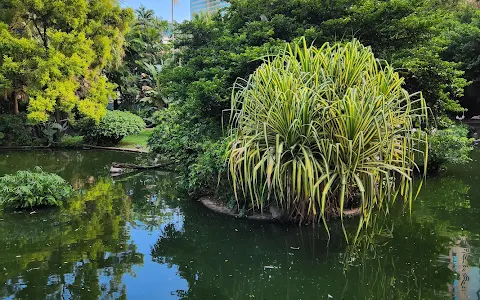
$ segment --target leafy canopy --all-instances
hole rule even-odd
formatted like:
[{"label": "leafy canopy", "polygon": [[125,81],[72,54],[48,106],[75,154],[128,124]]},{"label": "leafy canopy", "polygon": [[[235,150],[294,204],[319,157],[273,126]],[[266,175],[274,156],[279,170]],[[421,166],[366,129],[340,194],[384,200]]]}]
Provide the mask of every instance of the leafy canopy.
[{"label": "leafy canopy", "polygon": [[433,130],[430,135],[429,140],[429,145],[430,149],[429,154],[429,166],[432,171],[435,171],[442,166],[446,164],[463,164],[471,162],[470,153],[473,149],[473,139],[468,138],[469,132],[468,127],[457,125],[441,130]]},{"label": "leafy canopy", "polygon": [[[123,53],[124,37],[132,17],[131,10],[121,8],[116,0],[78,0],[73,1],[47,0],[1,0],[0,5],[7,12],[0,17],[0,90],[8,103],[22,101],[28,104],[28,118],[34,122],[47,122],[52,115],[58,119],[71,117],[75,112],[98,121],[105,113],[105,108],[110,98],[116,97],[115,85],[108,82],[102,71],[119,65]],[[14,108],[14,114],[19,112]]]},{"label": "leafy canopy", "polygon": [[[154,78],[155,74],[149,71],[153,68],[154,72],[158,66],[162,65],[169,55],[170,45],[163,42],[163,37],[168,28],[168,22],[158,19],[153,11],[142,6],[135,11],[135,18],[128,33],[125,35],[125,55],[121,64],[117,69],[108,71],[107,76],[118,85],[121,96],[122,103],[121,104],[122,108],[130,109],[135,106],[141,104],[139,101],[146,96],[146,92],[156,87]],[[144,86],[149,88],[147,91]]]},{"label": "leafy canopy", "polygon": [[[462,35],[457,24],[468,23],[475,27],[475,18],[461,18],[458,12],[464,7],[464,1],[422,0],[397,0],[393,1],[373,0],[364,1],[356,0],[324,1],[314,0],[231,0],[231,6],[222,13],[211,16],[199,16],[176,27],[175,56],[173,60],[164,65],[160,77],[160,92],[169,98],[169,108],[158,113],[159,120],[169,120],[160,124],[151,141],[151,146],[156,152],[181,162],[178,170],[191,175],[193,165],[198,169],[206,149],[221,138],[224,118],[230,108],[231,89],[237,78],[247,79],[262,62],[257,59],[277,53],[283,48],[285,42],[290,42],[304,35],[308,42],[320,46],[326,42],[349,41],[354,37],[370,48],[378,59],[387,61],[405,79],[403,87],[411,93],[423,90],[423,97],[437,119],[441,117],[439,125],[448,126],[451,121],[446,117],[463,110],[457,101],[462,95],[468,78],[463,72],[468,71],[460,58],[453,58],[450,54],[454,42],[458,47],[466,44],[456,42]],[[216,176],[212,176],[211,186],[214,190],[217,183]],[[469,11],[474,11],[470,5],[465,5]],[[468,53],[469,48],[464,48],[463,53]]]}]

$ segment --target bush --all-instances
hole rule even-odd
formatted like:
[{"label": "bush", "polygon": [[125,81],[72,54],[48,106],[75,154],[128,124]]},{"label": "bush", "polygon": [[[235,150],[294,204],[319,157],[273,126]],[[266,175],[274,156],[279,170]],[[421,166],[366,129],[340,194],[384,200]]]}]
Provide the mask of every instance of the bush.
[{"label": "bush", "polygon": [[84,134],[84,139],[86,143],[95,145],[110,146],[116,145],[126,136],[139,133],[145,128],[145,124],[141,117],[135,115],[129,112],[119,111],[108,111],[106,115],[102,118],[98,124],[95,124],[90,121],[83,121],[83,125],[80,125]]},{"label": "bush", "polygon": [[370,48],[365,47],[355,40],[346,44],[324,45],[320,48],[308,47],[304,39],[302,44],[289,45],[283,53],[266,61],[250,78],[247,84],[235,91],[232,107],[233,140],[230,144],[228,162],[235,193],[238,201],[245,201],[254,209],[261,211],[274,202],[283,208],[291,218],[300,221],[323,221],[327,228],[326,219],[332,216],[343,216],[343,209],[361,207],[363,215],[360,222],[369,218],[373,208],[388,208],[398,191],[404,201],[411,203],[413,186],[412,175],[415,164],[410,160],[421,151],[414,142],[416,138],[412,135],[415,125],[426,121],[427,111],[425,102],[420,94],[411,95],[402,88],[403,79],[388,65],[380,66]]},{"label": "bush", "polygon": [[4,147],[19,146],[31,146],[37,143],[33,130],[33,126],[28,125],[26,122],[26,115],[20,115],[16,116],[14,115],[0,115],[0,145]]},{"label": "bush", "polygon": [[[188,169],[188,190],[197,197],[204,195],[212,194],[215,190],[218,184],[228,183],[225,181],[219,181],[219,175],[225,174],[225,168],[224,157],[227,144],[227,140],[221,140],[216,142],[206,141],[200,145],[202,151],[198,155],[196,160]],[[222,194],[228,193],[228,191],[222,190]]]},{"label": "bush", "polygon": [[428,165],[429,171],[438,171],[443,166],[447,164],[462,164],[471,162],[470,153],[473,149],[473,139],[468,138],[469,130],[467,126],[461,125],[455,125],[445,129],[432,131],[429,137],[429,148]]},{"label": "bush", "polygon": [[215,192],[218,181],[218,175],[220,171],[216,166],[223,164],[223,157],[219,154],[220,148],[224,145],[223,141],[219,141],[221,137],[221,132],[217,128],[215,120],[200,117],[195,115],[198,111],[195,105],[191,105],[193,101],[189,101],[188,103],[180,107],[176,104],[172,104],[167,109],[159,111],[155,114],[158,124],[148,142],[149,147],[151,151],[162,156],[162,158],[173,162],[177,164],[176,170],[179,174],[180,179],[179,183],[193,195],[197,196],[203,194]]},{"label": "bush", "polygon": [[43,172],[39,167],[34,172],[26,171],[19,171],[15,174],[5,176],[0,178],[0,205],[4,207],[15,208],[29,208],[41,206],[59,206],[63,200],[72,195],[73,189],[66,181],[57,175]]}]

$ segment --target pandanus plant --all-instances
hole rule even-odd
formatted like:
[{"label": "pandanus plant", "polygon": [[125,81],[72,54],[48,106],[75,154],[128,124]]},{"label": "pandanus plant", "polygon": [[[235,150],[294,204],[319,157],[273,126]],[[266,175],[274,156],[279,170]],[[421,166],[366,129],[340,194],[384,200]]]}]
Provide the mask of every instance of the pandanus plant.
[{"label": "pandanus plant", "polygon": [[428,111],[421,93],[409,94],[402,86],[404,79],[387,63],[376,60],[371,49],[354,40],[346,43],[325,44],[320,48],[308,46],[303,38],[299,43],[289,44],[278,56],[266,58],[263,63],[245,83],[236,83],[232,97],[232,113],[231,118],[232,140],[228,148],[227,161],[235,195],[238,202],[245,201],[255,210],[262,211],[268,206],[275,203],[288,213],[289,218],[301,222],[322,221],[328,231],[327,220],[331,217],[344,217],[346,208],[356,207],[360,213],[360,229],[368,224],[370,218],[375,209],[387,212],[396,198],[402,198],[410,207],[415,195],[413,177],[419,155],[425,162],[429,150],[426,135],[413,133],[426,123]]}]

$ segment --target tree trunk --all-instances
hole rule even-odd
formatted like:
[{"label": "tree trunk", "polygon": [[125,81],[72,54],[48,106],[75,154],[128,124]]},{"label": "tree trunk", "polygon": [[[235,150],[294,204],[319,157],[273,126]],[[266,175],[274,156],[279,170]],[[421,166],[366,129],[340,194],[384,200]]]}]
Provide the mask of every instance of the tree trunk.
[{"label": "tree trunk", "polygon": [[17,95],[15,91],[13,91],[12,94],[13,111],[14,116],[19,114],[19,108]]},{"label": "tree trunk", "polygon": [[119,108],[119,106],[118,99],[115,99],[113,103],[113,108],[114,110],[118,110]]}]

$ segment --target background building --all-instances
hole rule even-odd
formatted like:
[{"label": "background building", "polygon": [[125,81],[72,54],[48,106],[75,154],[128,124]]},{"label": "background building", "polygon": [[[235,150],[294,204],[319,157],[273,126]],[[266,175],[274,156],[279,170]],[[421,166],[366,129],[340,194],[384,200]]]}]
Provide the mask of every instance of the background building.
[{"label": "background building", "polygon": [[211,13],[209,12],[214,12],[220,9],[229,5],[230,4],[226,2],[221,0],[190,0],[190,10],[192,18],[195,14],[197,14],[202,12]]}]

